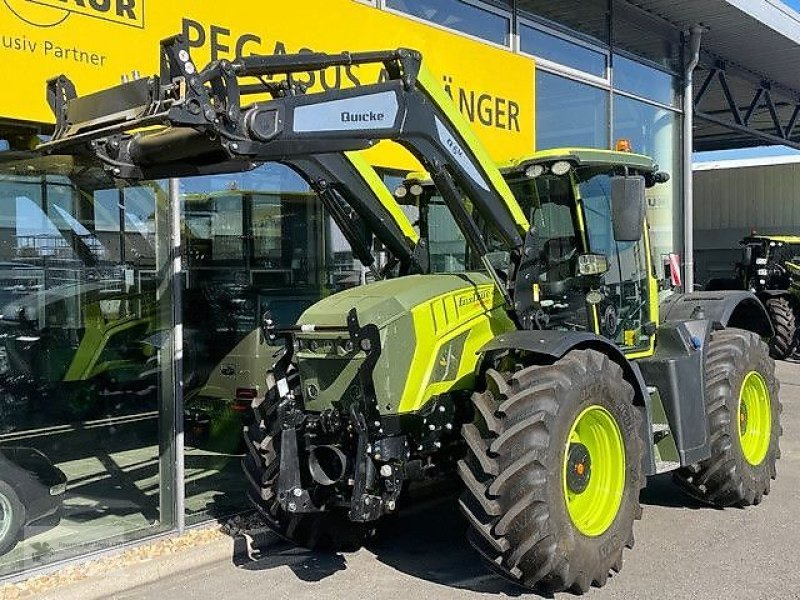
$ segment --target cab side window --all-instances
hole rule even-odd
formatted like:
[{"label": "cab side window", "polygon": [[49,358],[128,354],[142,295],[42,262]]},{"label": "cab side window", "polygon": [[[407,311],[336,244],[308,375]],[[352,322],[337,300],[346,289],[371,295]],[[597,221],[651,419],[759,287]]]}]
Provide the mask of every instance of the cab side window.
[{"label": "cab side window", "polygon": [[649,319],[649,283],[645,239],[635,242],[619,242],[614,239],[611,212],[611,173],[598,173],[581,180],[579,188],[585,216],[588,241],[591,252],[605,255],[608,261],[609,269],[603,277],[605,299],[598,308],[601,334],[611,338],[624,347],[636,348],[646,345],[650,339],[642,333],[642,327]]}]

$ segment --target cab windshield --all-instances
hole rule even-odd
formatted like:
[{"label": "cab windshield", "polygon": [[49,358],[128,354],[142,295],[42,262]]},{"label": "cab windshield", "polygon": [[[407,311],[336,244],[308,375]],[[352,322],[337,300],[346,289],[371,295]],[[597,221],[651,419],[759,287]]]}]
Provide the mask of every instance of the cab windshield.
[{"label": "cab windshield", "polygon": [[[645,239],[635,242],[619,242],[614,239],[611,209],[611,179],[616,173],[614,167],[578,167],[563,175],[547,173],[535,178],[518,178],[508,182],[533,228],[534,270],[541,307],[540,326],[597,331],[625,348],[637,348],[646,344],[649,338],[642,332],[642,327],[649,319],[649,285]],[[591,279],[579,276],[577,268],[578,255],[589,252],[606,256],[609,270],[598,278]],[[591,308],[586,301],[586,294],[591,290],[599,291],[603,299]]]}]

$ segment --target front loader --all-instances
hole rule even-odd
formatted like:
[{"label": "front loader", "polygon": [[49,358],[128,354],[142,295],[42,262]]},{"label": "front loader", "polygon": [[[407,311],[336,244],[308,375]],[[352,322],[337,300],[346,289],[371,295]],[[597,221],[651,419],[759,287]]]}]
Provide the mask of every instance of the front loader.
[{"label": "front loader", "polygon": [[[470,526],[469,540],[497,573],[527,587],[583,593],[622,567],[622,551],[633,544],[633,522],[640,515],[639,492],[647,476],[670,471],[687,491],[711,505],[746,505],[760,503],[774,477],[780,431],[778,385],[764,339],[773,332],[762,306],[750,292],[674,295],[660,307],[644,211],[645,189],[666,179],[648,158],[589,151],[545,153],[507,165],[505,175],[495,166],[415,51],[259,56],[215,62],[198,72],[181,38],[163,43],[163,74],[79,99],[64,78],[51,84],[58,123],[56,135],[42,150],[53,153],[92,152],[117,178],[140,179],[249,168],[260,162],[317,153],[360,150],[387,139],[405,146],[430,174],[438,199],[465,242],[460,270],[389,278],[331,295],[306,310],[295,325],[264,322],[264,336],[285,345],[266,377],[267,393],[252,402],[254,421],[244,432],[249,451],[243,462],[252,500],[278,534],[308,547],[360,545],[383,516],[396,512],[402,491],[415,482],[457,471],[465,485],[461,504]],[[312,93],[292,87],[292,74],[347,65],[381,65],[379,82],[350,89]],[[242,104],[243,91],[263,92],[282,77],[292,92]],[[421,217],[421,239],[432,238]]]}]

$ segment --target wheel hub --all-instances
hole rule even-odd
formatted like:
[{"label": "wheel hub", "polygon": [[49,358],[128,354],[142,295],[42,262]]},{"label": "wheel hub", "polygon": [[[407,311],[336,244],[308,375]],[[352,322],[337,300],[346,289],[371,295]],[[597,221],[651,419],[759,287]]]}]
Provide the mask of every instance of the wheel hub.
[{"label": "wheel hub", "polygon": [[567,511],[574,526],[582,534],[592,538],[601,535],[611,527],[619,510],[625,492],[626,474],[626,462],[625,445],[620,427],[615,417],[604,406],[592,405],[587,407],[575,418],[564,446],[563,465],[563,490]]},{"label": "wheel hub", "polygon": [[580,494],[586,490],[589,484],[591,476],[591,457],[588,450],[584,444],[580,443],[571,443],[569,447],[567,466],[567,485],[570,491],[576,494]]}]

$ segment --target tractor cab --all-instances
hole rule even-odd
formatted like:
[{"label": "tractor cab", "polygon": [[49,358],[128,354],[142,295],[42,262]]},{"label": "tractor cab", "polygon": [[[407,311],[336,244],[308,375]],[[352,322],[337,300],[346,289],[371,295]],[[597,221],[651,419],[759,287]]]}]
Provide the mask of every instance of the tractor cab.
[{"label": "tractor cab", "polygon": [[[525,316],[530,329],[558,329],[596,333],[612,340],[627,352],[649,350],[658,318],[657,286],[643,210],[645,189],[668,180],[668,174],[660,172],[650,158],[625,152],[613,152],[588,149],[556,149],[542,152],[502,165],[501,171],[530,224],[525,244],[525,258],[519,270],[527,271],[517,281],[521,293],[531,295],[531,308]],[[469,250],[452,221],[447,221],[445,207],[435,187],[420,174],[412,174],[396,192],[399,201],[416,212],[421,237],[427,239],[431,268],[453,266],[469,269],[476,266],[469,256]],[[498,243],[490,255],[497,270],[507,276],[509,255],[501,251]],[[483,224],[485,237],[492,241],[491,229]],[[639,183],[635,189],[625,188],[624,181]]]},{"label": "tractor cab", "polygon": [[737,275],[745,288],[757,294],[766,290],[790,290],[792,280],[800,266],[800,237],[794,236],[778,236],[752,235],[741,240],[740,244],[743,248],[742,259],[737,265]]}]

